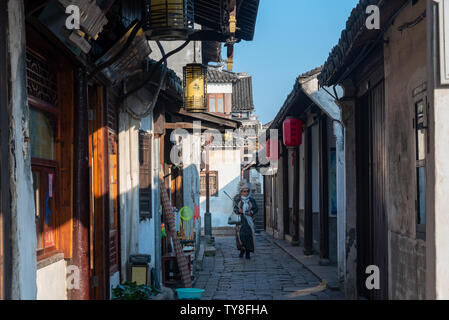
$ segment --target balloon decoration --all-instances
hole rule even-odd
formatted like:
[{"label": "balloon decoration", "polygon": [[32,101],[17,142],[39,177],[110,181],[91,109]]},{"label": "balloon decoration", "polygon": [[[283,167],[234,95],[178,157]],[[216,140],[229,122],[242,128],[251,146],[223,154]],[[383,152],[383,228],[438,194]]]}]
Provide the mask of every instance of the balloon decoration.
[{"label": "balloon decoration", "polygon": [[195,213],[194,217],[196,220],[200,219],[200,208],[196,203],[194,209]]},{"label": "balloon decoration", "polygon": [[161,237],[166,237],[167,235],[165,229],[165,225],[163,222],[161,225]]},{"label": "balloon decoration", "polygon": [[194,215],[192,209],[190,207],[186,206],[182,208],[181,209],[179,213],[182,220],[187,221],[191,220],[192,219]]}]

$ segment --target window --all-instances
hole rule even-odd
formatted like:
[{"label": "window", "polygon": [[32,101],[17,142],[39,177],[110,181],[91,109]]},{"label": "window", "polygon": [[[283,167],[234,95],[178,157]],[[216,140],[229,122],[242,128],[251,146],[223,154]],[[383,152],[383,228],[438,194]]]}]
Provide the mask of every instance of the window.
[{"label": "window", "polygon": [[224,107],[224,95],[222,94],[209,94],[208,96],[209,112],[214,113],[223,113],[225,112]]},{"label": "window", "polygon": [[36,54],[32,51],[27,51],[27,70],[28,92],[30,108],[31,165],[32,164],[33,187],[35,207],[36,232],[37,236],[37,247],[38,257],[56,250],[56,218],[57,212],[56,203],[58,178],[57,173],[58,165],[56,153],[56,140],[59,117],[58,107],[57,78],[57,74],[54,67],[40,55]]},{"label": "window", "polygon": [[37,242],[37,250],[43,252],[52,251],[56,245],[55,238],[55,203],[54,199],[55,181],[55,168],[40,166],[32,166],[33,184],[35,207],[35,211]]},{"label": "window", "polygon": [[54,130],[49,117],[45,113],[33,108],[30,110],[31,122],[31,146],[32,144],[31,152],[32,158],[44,159],[49,160],[56,161],[55,148],[55,139]]},{"label": "window", "polygon": [[415,128],[416,150],[416,213],[417,237],[425,239],[426,217],[426,156],[427,152],[426,148],[427,136],[427,126],[426,104],[424,100],[421,100],[415,104],[415,119],[414,124]]},{"label": "window", "polygon": [[119,270],[119,247],[118,240],[119,242],[118,227],[118,188],[118,138],[117,134],[113,129],[109,128],[108,136],[109,170],[109,246],[109,272],[111,276]]},{"label": "window", "polygon": [[37,257],[38,261],[49,257],[57,252],[61,253],[69,260],[72,256],[72,231],[73,207],[73,188],[74,184],[73,175],[74,162],[73,153],[74,129],[74,87],[73,64],[51,46],[30,28],[27,32],[26,66],[27,82],[27,96],[30,109],[29,118],[31,162],[33,185],[37,239]]},{"label": "window", "polygon": [[139,159],[140,164],[139,175],[140,213],[140,219],[143,220],[152,218],[152,185],[151,181],[152,177],[151,172],[152,167],[151,158],[151,135],[144,131],[139,131]]},{"label": "window", "polygon": [[[210,171],[209,174],[209,180],[210,196],[214,197],[218,197],[218,171]],[[206,174],[205,172],[201,172],[200,179],[200,188],[201,196],[205,197],[206,195]]]}]

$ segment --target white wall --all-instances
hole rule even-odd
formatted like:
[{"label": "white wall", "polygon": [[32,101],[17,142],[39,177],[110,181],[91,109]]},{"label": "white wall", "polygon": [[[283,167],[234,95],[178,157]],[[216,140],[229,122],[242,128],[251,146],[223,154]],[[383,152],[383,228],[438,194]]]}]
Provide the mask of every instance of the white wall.
[{"label": "white wall", "polygon": [[120,284],[120,272],[117,272],[110,276],[110,295],[111,299],[113,295],[112,293],[112,289],[116,287]]},{"label": "white wall", "polygon": [[[210,208],[212,219],[212,227],[224,227],[229,226],[227,222],[229,216],[232,212],[233,208],[233,202],[224,193],[225,190],[232,198],[238,193],[238,187],[240,180],[241,165],[240,150],[226,149],[228,150],[210,150],[209,156],[210,158],[210,171],[218,171],[219,192],[218,197],[210,197]],[[206,211],[206,197],[200,197],[201,204],[200,206],[202,219],[204,219],[204,214]]]},{"label": "white wall", "polygon": [[[197,63],[201,63],[202,59],[201,41],[192,42],[188,46],[181,51],[171,56],[167,59],[169,68],[176,72],[176,73],[182,80],[183,76],[183,67],[188,63],[194,63],[194,53],[196,48],[196,59]],[[160,41],[163,47],[166,54],[184,44],[184,41]],[[160,60],[162,56],[160,51],[155,41],[149,41],[150,47],[152,51],[150,58],[154,60]]]},{"label": "white wall", "polygon": [[232,83],[216,84],[218,83],[208,83],[207,86],[207,93],[210,94],[232,94],[232,87],[233,89]]},{"label": "white wall", "polygon": [[119,169],[120,217],[120,230],[121,252],[121,270],[123,270],[121,276],[123,282],[126,278],[127,262],[130,255],[138,253],[139,217],[139,159],[138,136],[138,130],[140,127],[140,122],[130,117],[127,113],[122,111],[119,116]]},{"label": "white wall", "polygon": [[8,14],[8,34],[7,43],[9,55],[10,77],[9,107],[10,111],[10,154],[9,158],[11,203],[11,235],[12,257],[12,299],[35,299],[37,294],[36,279],[36,232],[34,200],[32,185],[30,142],[24,142],[29,135],[29,109],[27,103],[25,54],[25,17],[23,1],[9,0],[7,4]]},{"label": "white wall", "polygon": [[37,287],[37,300],[67,300],[66,277],[66,261],[63,259],[47,266],[37,270],[37,277],[36,281]]}]

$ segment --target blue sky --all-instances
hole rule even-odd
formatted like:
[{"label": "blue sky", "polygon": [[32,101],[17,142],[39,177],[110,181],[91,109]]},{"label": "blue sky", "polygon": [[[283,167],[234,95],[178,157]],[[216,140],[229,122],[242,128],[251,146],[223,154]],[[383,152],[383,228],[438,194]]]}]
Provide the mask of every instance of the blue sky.
[{"label": "blue sky", "polygon": [[235,46],[234,65],[234,72],[247,72],[253,76],[253,85],[256,113],[263,124],[273,120],[292,89],[297,76],[323,64],[326,60],[332,48],[338,43],[341,33],[352,10],[357,4],[359,0],[261,0],[258,14],[254,41],[250,42],[243,41]]}]

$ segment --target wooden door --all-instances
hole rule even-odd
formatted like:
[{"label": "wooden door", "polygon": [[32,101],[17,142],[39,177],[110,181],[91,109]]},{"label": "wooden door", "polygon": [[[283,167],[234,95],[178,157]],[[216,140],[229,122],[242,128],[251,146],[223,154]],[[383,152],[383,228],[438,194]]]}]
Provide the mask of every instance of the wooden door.
[{"label": "wooden door", "polygon": [[370,158],[371,162],[371,175],[372,179],[371,184],[371,198],[372,224],[373,228],[372,233],[372,242],[373,259],[374,265],[378,266],[380,270],[380,290],[376,290],[372,291],[374,299],[388,299],[388,227],[386,203],[386,156],[385,133],[385,123],[384,82],[382,81],[372,89],[370,94],[371,122],[371,144],[372,146]]},{"label": "wooden door", "polygon": [[282,217],[283,215],[284,233],[286,235],[292,235],[291,228],[291,212],[289,204],[289,179],[291,179],[289,176],[289,153],[287,148],[284,145],[282,148],[282,176],[283,176],[282,180],[283,186],[282,185],[283,191],[282,199],[283,203],[283,210]]},{"label": "wooden door", "polygon": [[[358,287],[359,295],[372,299],[388,299],[388,231],[385,190],[386,174],[385,139],[385,114],[384,91],[384,82],[382,81],[358,100],[356,111],[356,151],[357,173],[357,239],[358,261],[357,269],[358,277]],[[367,277],[366,268],[372,264],[380,268],[380,290],[368,290],[365,283]]]},{"label": "wooden door", "polygon": [[99,300],[103,300],[108,298],[109,276],[108,264],[109,254],[109,218],[108,209],[109,204],[108,181],[108,131],[105,125],[105,120],[103,104],[103,88],[100,86],[90,86],[88,91],[89,105],[89,159],[91,190],[90,200],[91,204],[90,209],[90,246],[89,244],[90,260],[91,298]]},{"label": "wooden door", "polygon": [[357,197],[357,279],[357,283],[359,296],[369,297],[370,293],[367,289],[365,283],[366,276],[365,271],[367,266],[372,264],[372,253],[371,249],[372,243],[372,232],[370,202],[370,194],[371,190],[370,185],[371,178],[370,173],[370,128],[369,105],[369,93],[358,100],[356,108],[356,145]]}]

